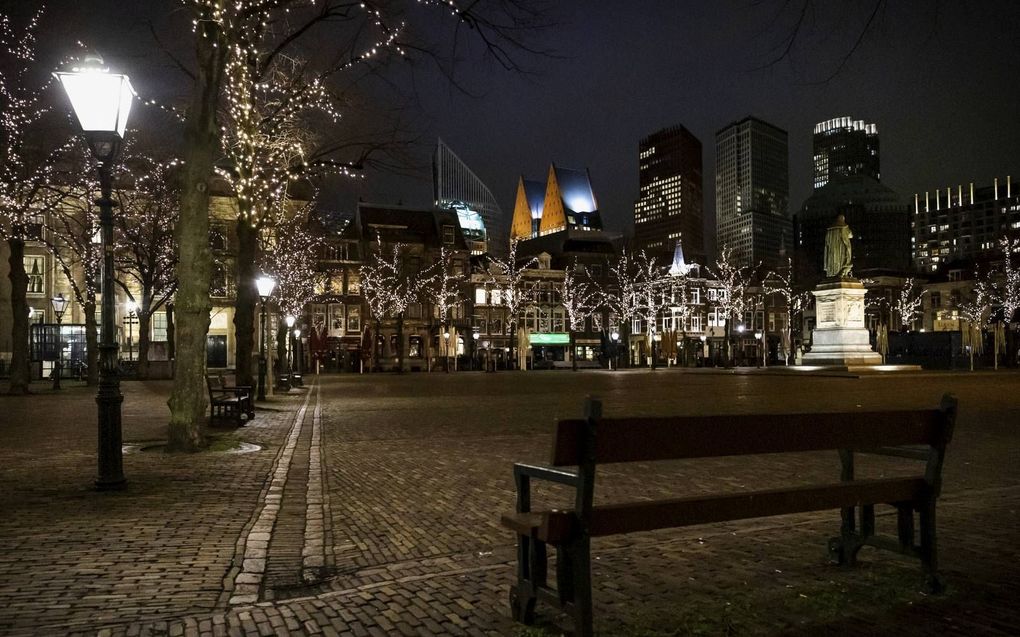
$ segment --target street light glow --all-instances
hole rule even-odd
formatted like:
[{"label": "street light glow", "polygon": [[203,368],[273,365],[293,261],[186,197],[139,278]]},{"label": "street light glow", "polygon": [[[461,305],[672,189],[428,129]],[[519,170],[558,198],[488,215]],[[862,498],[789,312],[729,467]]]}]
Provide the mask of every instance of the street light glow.
[{"label": "street light glow", "polygon": [[275,278],[263,274],[256,279],[256,286],[260,297],[264,300],[273,294],[276,284]]}]

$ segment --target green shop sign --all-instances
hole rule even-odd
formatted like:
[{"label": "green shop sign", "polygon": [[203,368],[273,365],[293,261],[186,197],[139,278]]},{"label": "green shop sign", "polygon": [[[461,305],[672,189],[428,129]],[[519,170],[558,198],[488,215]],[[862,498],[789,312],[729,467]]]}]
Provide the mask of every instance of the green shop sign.
[{"label": "green shop sign", "polygon": [[531,345],[568,345],[570,341],[569,333],[533,333],[529,335]]}]

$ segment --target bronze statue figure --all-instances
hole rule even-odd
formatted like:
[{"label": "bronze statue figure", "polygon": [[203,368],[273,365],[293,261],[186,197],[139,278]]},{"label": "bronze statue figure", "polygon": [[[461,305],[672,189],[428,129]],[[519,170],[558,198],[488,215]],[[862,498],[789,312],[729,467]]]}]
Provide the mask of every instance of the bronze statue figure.
[{"label": "bronze statue figure", "polygon": [[853,236],[849,227],[846,223],[844,215],[840,214],[836,219],[835,224],[827,229],[824,251],[824,267],[826,276],[834,278],[845,278],[850,276],[852,267],[852,253],[851,240]]}]

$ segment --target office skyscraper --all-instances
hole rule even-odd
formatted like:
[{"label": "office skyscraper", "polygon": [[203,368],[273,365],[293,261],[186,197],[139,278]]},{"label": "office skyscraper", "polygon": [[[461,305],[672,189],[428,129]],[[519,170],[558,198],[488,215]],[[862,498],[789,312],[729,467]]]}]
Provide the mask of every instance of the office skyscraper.
[{"label": "office skyscraper", "polygon": [[813,139],[814,188],[818,189],[830,182],[846,177],[866,175],[880,182],[880,166],[879,139],[876,123],[868,124],[861,120],[853,120],[849,117],[837,117],[815,125]]},{"label": "office skyscraper", "polygon": [[639,147],[639,196],[634,209],[634,236],[635,248],[657,258],[662,263],[669,263],[679,239],[688,259],[704,264],[702,143],[681,124],[657,132],[641,140]]},{"label": "office skyscraper", "polygon": [[737,263],[743,266],[756,266],[760,263],[768,267],[779,266],[780,247],[791,243],[792,227],[788,209],[789,189],[788,164],[788,144],[786,131],[753,117],[748,117],[719,130],[716,135],[716,194],[717,240],[718,247],[729,246]]}]

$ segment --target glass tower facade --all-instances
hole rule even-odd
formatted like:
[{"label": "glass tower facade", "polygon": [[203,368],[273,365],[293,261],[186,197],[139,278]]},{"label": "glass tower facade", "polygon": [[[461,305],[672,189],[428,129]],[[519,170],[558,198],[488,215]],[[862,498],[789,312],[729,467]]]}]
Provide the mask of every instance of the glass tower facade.
[{"label": "glass tower facade", "polygon": [[437,207],[456,211],[463,233],[473,255],[488,252],[496,256],[504,256],[508,248],[508,230],[505,225],[502,212],[490,190],[444,142],[439,138],[433,161],[433,176],[434,198]]},{"label": "glass tower facade", "polygon": [[879,139],[876,123],[867,124],[862,120],[854,120],[850,117],[837,117],[815,125],[813,139],[814,188],[818,189],[835,180],[858,175],[866,175],[880,182],[880,164]]},{"label": "glass tower facade", "polygon": [[716,135],[716,194],[717,240],[718,247],[729,246],[738,265],[754,267],[760,263],[768,267],[780,265],[780,249],[792,241],[792,224],[789,213],[788,143],[786,131],[754,117],[748,117],[719,130]]}]

